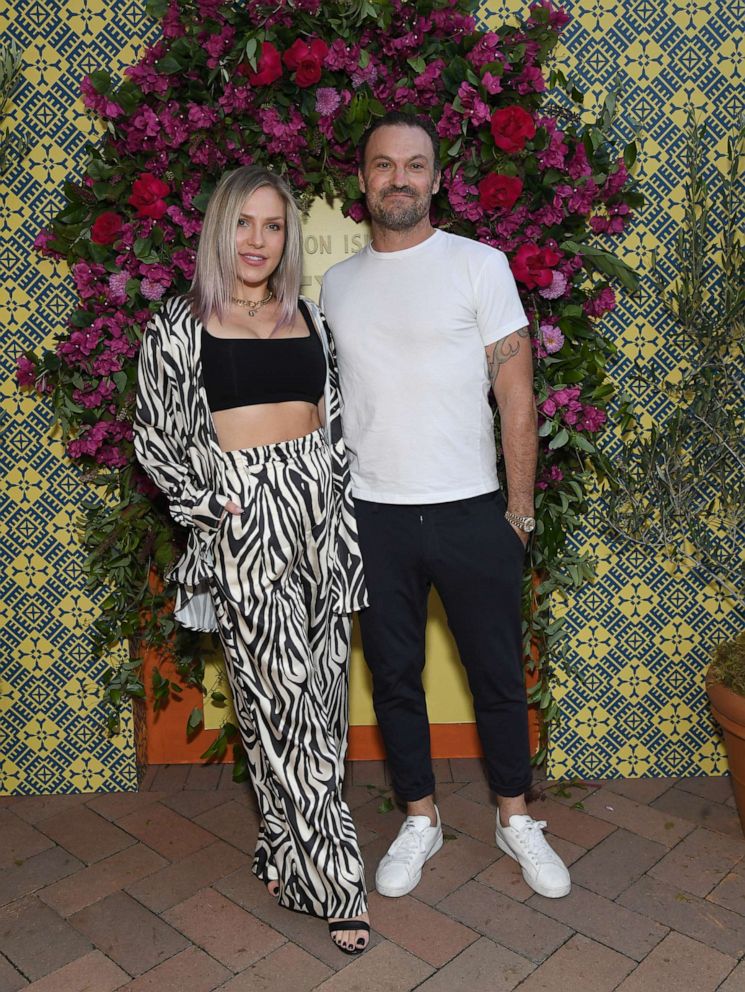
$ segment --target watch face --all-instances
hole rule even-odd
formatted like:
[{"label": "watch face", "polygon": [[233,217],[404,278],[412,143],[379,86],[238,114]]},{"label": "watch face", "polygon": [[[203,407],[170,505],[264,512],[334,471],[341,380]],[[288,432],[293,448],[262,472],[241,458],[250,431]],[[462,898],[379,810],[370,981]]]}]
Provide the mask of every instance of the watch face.
[{"label": "watch face", "polygon": [[523,523],[521,528],[526,532],[532,532],[535,528],[535,520],[532,518],[526,518]]}]

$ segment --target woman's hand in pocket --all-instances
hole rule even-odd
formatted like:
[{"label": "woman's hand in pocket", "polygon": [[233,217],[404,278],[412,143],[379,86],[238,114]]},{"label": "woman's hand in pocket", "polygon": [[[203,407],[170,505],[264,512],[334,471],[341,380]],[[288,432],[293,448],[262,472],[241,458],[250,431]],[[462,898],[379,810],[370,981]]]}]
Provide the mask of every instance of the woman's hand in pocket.
[{"label": "woman's hand in pocket", "polygon": [[243,512],[243,508],[233,501],[232,500],[228,500],[225,505],[224,508],[227,512],[235,515],[239,515]]}]

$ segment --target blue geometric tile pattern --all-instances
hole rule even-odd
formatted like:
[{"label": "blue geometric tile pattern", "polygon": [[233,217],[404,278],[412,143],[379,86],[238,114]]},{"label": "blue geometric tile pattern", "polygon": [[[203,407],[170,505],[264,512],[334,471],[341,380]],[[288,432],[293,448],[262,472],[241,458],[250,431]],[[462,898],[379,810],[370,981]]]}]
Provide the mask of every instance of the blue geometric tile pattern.
[{"label": "blue geometric tile pattern", "polygon": [[15,357],[21,350],[50,347],[75,302],[67,271],[39,258],[31,247],[38,229],[62,207],[62,181],[80,169],[85,142],[96,137],[95,126],[85,113],[78,96],[81,77],[100,66],[118,76],[132,62],[154,28],[139,2],[116,0],[106,6],[71,0],[53,5],[36,2],[5,6],[0,13],[0,34],[15,41],[23,53],[23,77],[14,95],[10,119],[34,132],[34,145],[23,162],[11,169],[0,184],[0,260],[3,282],[0,292],[0,324],[4,333],[0,377],[3,440],[0,449],[0,473],[4,479],[0,516],[0,793],[25,794],[136,789],[136,771],[131,717],[126,718],[119,736],[108,738],[98,701],[105,664],[92,662],[87,628],[96,615],[95,601],[84,592],[83,553],[77,543],[77,507],[90,493],[63,455],[60,441],[50,434],[53,422],[47,405],[17,393],[14,382]]}]

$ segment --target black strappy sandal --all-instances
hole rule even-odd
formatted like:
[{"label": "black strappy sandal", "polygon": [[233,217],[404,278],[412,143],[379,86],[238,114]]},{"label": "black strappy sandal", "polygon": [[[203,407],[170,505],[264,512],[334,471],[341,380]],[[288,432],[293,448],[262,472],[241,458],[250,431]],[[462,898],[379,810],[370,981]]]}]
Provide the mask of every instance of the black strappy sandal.
[{"label": "black strappy sandal", "polygon": [[[360,920],[340,920],[333,923],[328,923],[331,938],[336,947],[344,953],[351,955],[358,955],[365,951],[369,944],[370,924]],[[368,939],[364,946],[349,948],[343,946],[334,939],[334,933],[341,931],[349,931],[361,930],[367,933]]]}]

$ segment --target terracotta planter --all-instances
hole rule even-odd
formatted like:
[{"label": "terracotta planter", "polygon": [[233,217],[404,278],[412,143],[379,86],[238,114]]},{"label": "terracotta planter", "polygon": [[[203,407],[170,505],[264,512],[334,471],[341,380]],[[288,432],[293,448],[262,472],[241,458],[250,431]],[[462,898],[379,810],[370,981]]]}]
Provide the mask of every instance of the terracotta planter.
[{"label": "terracotta planter", "polygon": [[745,698],[717,682],[707,678],[706,687],[713,715],[723,732],[734,793],[743,832],[745,835]]}]

